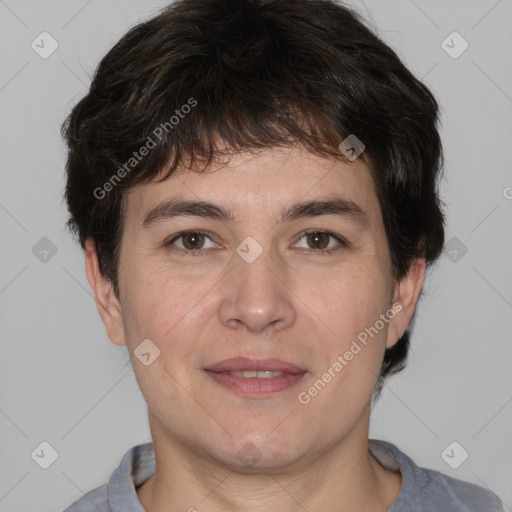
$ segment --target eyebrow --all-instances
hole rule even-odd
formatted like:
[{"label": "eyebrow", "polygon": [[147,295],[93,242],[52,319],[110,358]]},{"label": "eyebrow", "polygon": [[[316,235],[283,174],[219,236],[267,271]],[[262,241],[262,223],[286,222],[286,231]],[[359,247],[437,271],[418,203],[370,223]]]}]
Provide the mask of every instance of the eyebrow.
[{"label": "eyebrow", "polygon": [[[142,226],[146,228],[155,222],[181,216],[193,216],[217,220],[228,223],[234,223],[236,219],[232,211],[212,203],[201,201],[193,201],[177,199],[171,199],[157,205],[149,210],[143,219]],[[367,227],[369,223],[367,215],[361,207],[349,200],[339,197],[330,199],[305,201],[294,203],[282,214],[280,222],[285,222],[297,219],[327,215],[337,215],[347,219],[363,227]]]}]

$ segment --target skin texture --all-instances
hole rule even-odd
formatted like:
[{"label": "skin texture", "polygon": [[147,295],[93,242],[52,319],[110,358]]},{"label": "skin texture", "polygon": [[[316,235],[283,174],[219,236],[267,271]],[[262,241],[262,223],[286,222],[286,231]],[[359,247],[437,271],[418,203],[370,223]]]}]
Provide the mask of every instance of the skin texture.
[{"label": "skin texture", "polygon": [[[425,259],[416,259],[407,275],[395,283],[391,275],[389,251],[382,218],[370,173],[361,159],[346,163],[313,155],[298,147],[266,149],[254,154],[244,153],[214,164],[202,175],[185,169],[165,180],[135,187],[128,195],[119,266],[119,301],[115,296],[110,282],[100,274],[92,240],[86,246],[86,272],[111,342],[128,347],[136,378],[146,401],[157,461],[156,474],[136,491],[145,510],[243,511],[350,510],[387,511],[401,488],[401,476],[384,470],[368,453],[368,430],[371,398],[386,346],[395,344],[411,320],[425,276]],[[217,384],[203,371],[208,365],[235,356],[282,359],[308,371],[300,383],[289,389],[266,397],[243,397]],[[298,401],[298,394],[313,385],[349,347],[358,334],[374,324],[394,303],[402,308],[339,373],[306,406]],[[149,209],[171,198],[211,202],[230,210],[236,219],[232,223],[194,216],[160,219],[143,228],[142,222]],[[339,197],[355,202],[367,215],[366,227],[345,216],[323,215],[280,222],[282,212],[296,201],[323,200]],[[203,230],[212,233],[197,256],[187,256],[183,238],[165,246],[183,230]],[[347,241],[347,246],[327,237],[329,254],[322,254],[303,232],[310,229],[331,232]],[[143,339],[150,339],[160,350],[160,357],[146,367],[133,354]],[[238,245],[250,235],[264,250],[254,262],[248,263],[235,252]],[[245,445],[259,455],[250,467],[239,456]]]}]

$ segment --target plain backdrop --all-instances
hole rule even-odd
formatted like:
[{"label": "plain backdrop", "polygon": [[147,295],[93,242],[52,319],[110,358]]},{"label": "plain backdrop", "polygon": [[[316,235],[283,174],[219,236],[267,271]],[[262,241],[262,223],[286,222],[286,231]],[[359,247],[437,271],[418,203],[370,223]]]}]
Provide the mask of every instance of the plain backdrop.
[{"label": "plain backdrop", "polygon": [[[85,94],[98,61],[131,25],[152,15],[167,2],[160,0],[1,0],[0,5],[0,101],[1,117],[0,150],[1,185],[0,194],[1,257],[0,272],[0,512],[59,511],[92,489],[106,482],[128,448],[150,440],[146,406],[137,386],[125,347],[117,347],[107,339],[86,280],[82,253],[63,226],[67,218],[63,200],[65,149],[58,130],[73,105]],[[508,0],[449,1],[369,0],[353,3],[411,70],[431,88],[440,103],[446,163],[441,190],[446,207],[448,245],[437,266],[430,273],[418,308],[407,370],[388,381],[371,417],[371,437],[392,441],[419,464],[489,488],[501,497],[508,511],[512,505],[512,370],[511,320],[512,316],[512,142],[512,2]],[[457,442],[454,456],[460,458],[465,450],[470,456],[456,469],[450,468],[441,455],[452,442]],[[51,457],[54,449],[57,459],[44,470],[36,453]]]}]

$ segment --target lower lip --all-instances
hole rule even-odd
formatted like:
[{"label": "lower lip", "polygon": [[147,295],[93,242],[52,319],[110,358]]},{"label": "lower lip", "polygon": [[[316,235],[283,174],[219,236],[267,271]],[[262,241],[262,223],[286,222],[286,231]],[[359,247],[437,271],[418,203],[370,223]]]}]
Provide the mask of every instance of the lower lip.
[{"label": "lower lip", "polygon": [[279,376],[270,378],[245,378],[237,376],[231,373],[222,373],[205,370],[207,374],[218,383],[236,393],[248,396],[261,396],[270,395],[291,388],[304,378],[305,372],[298,374],[293,374],[285,373]]}]

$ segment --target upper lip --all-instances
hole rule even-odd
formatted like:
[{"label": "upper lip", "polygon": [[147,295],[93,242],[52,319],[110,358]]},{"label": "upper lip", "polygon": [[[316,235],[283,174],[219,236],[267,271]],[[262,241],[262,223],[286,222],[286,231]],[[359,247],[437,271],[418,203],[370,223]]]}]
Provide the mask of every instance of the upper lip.
[{"label": "upper lip", "polygon": [[293,364],[277,359],[264,359],[258,360],[245,357],[237,357],[220,361],[209,366],[205,370],[216,372],[246,371],[262,371],[266,370],[292,374],[297,374],[304,373],[306,370],[300,368]]}]

